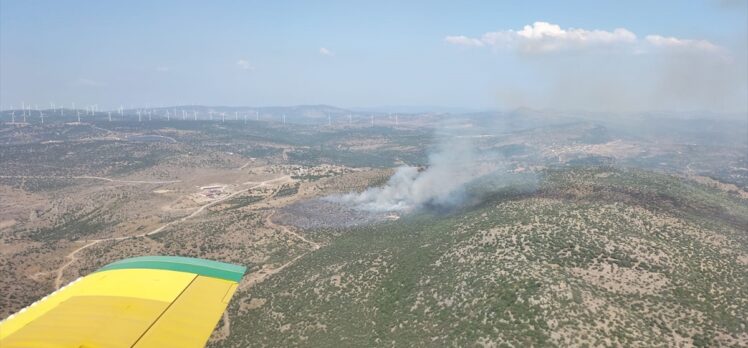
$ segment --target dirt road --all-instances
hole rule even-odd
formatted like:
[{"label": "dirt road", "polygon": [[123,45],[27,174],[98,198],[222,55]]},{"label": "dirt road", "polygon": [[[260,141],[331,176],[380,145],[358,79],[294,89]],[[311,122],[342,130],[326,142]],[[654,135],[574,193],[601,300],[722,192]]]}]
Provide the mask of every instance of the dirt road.
[{"label": "dirt road", "polygon": [[168,223],[148,232],[133,236],[127,236],[106,238],[100,239],[90,240],[84,245],[72,251],[64,258],[69,260],[56,270],[55,289],[59,289],[62,284],[65,269],[77,260],[76,256],[80,251],[102,242],[111,241],[118,241],[136,237],[136,238],[148,236],[161,232],[166,228],[183,222],[196,216],[203,212],[207,208],[214,205],[255,188],[263,186],[273,182],[289,180],[290,176],[284,176],[279,178],[262,181],[251,187],[237,191],[231,194],[203,205],[199,207],[190,214],[186,216]]},{"label": "dirt road", "polygon": [[285,226],[275,224],[272,220],[272,216],[276,213],[274,211],[266,217],[266,226],[283,231],[286,234],[288,234],[312,246],[313,250],[318,250],[321,246],[317,243],[313,241],[309,240]]},{"label": "dirt road", "polygon": [[138,184],[163,184],[178,183],[182,180],[162,181],[152,181],[130,180],[121,180],[108,178],[104,177],[90,176],[22,176],[0,176],[0,178],[9,178],[32,179],[78,179],[99,180],[111,182],[121,183]]}]

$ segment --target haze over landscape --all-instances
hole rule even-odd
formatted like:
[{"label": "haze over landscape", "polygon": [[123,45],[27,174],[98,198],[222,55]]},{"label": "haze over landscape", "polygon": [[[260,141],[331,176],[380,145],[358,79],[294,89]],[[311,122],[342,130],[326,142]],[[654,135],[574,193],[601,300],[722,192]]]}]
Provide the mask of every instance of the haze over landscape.
[{"label": "haze over landscape", "polygon": [[71,282],[119,259],[147,255],[188,256],[247,266],[247,270],[207,345],[211,347],[364,346],[748,346],[748,2],[740,0],[589,2],[347,2],[131,1],[125,2],[0,0],[0,271],[0,319],[5,319]]},{"label": "haze over landscape", "polygon": [[47,106],[51,101],[64,106],[97,104],[103,109],[191,104],[253,106],[327,104],[346,107],[433,106],[480,110],[524,107],[600,111],[684,110],[746,112],[746,6],[743,0],[690,1],[568,2],[538,1],[530,5],[501,2],[400,2],[352,3],[341,1],[301,4],[228,1],[215,6],[177,1],[98,3],[87,1],[3,1],[2,26],[2,107],[29,105]]}]

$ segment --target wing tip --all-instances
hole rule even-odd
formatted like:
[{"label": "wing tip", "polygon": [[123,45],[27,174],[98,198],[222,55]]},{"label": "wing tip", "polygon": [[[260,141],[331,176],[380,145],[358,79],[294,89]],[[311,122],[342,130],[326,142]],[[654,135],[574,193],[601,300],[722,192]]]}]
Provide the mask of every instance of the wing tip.
[{"label": "wing tip", "polygon": [[246,267],[244,266],[205,259],[179,256],[163,256],[155,255],[153,256],[142,256],[124,259],[109,264],[99,269],[97,272],[119,269],[158,269],[185,272],[237,282],[241,280],[246,271]]}]

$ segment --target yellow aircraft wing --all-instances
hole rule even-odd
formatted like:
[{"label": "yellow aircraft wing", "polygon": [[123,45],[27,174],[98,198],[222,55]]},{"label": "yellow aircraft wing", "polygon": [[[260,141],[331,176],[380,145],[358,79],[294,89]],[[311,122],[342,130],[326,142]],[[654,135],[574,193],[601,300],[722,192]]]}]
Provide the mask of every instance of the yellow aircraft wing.
[{"label": "yellow aircraft wing", "polygon": [[228,304],[246,270],[243,266],[193,258],[162,256],[146,256],[117,261],[73,282],[0,322],[0,347],[72,347],[79,348],[112,347],[203,347]]}]

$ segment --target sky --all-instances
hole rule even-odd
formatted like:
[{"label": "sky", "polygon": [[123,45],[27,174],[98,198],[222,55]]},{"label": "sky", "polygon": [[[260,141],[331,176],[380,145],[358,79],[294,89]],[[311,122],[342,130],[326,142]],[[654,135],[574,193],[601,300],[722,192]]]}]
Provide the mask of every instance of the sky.
[{"label": "sky", "polygon": [[0,107],[5,109],[22,103],[41,106],[98,104],[100,108],[194,104],[244,106],[326,104],[347,107],[417,106],[474,109],[511,109],[521,107],[542,109],[632,112],[660,110],[677,111],[748,112],[748,0],[630,1],[318,1],[69,1],[0,0]]}]

